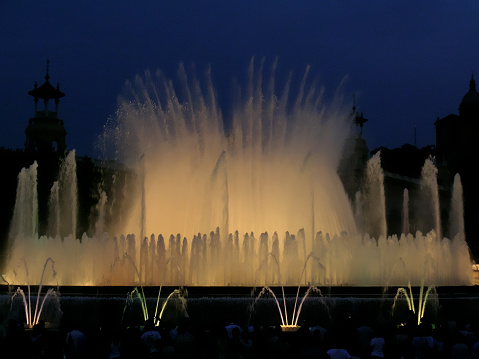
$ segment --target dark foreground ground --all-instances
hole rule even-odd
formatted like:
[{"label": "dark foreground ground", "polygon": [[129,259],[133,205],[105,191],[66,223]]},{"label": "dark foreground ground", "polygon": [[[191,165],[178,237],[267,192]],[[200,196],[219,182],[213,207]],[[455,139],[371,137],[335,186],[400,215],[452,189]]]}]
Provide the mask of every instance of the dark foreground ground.
[{"label": "dark foreground ground", "polygon": [[[32,329],[24,329],[25,307],[21,295],[12,299],[12,293],[0,294],[0,338],[1,358],[309,358],[329,358],[327,351],[332,348],[344,348],[352,357],[369,358],[371,353],[370,339],[378,335],[385,339],[384,355],[389,358],[479,358],[479,310],[479,298],[476,287],[466,288],[437,288],[428,299],[422,324],[417,326],[417,315],[411,312],[405,299],[398,300],[394,306],[395,288],[388,292],[355,289],[356,293],[344,288],[334,292],[312,293],[302,304],[298,322],[302,327],[295,333],[281,333],[281,319],[276,302],[273,297],[257,299],[259,292],[239,293],[232,292],[231,296],[219,292],[213,297],[192,289],[185,301],[173,297],[166,303],[159,327],[151,327],[151,319],[154,315],[157,301],[150,288],[146,290],[145,304],[150,320],[145,322],[141,307],[141,301],[135,296],[130,300],[119,291],[111,290],[111,295],[106,295],[97,290],[83,290],[89,296],[71,293],[48,297],[42,310],[40,324]],[[295,290],[287,290],[287,304],[288,321],[300,308],[303,291],[295,301]],[[419,310],[419,289],[413,287],[415,312]],[[274,291],[284,317],[284,311],[281,291],[277,287]],[[165,288],[158,303],[160,310],[170,291]],[[32,295],[31,310],[35,313],[36,297]],[[39,309],[43,301],[43,295],[39,302]],[[49,328],[42,326],[44,320]]]}]

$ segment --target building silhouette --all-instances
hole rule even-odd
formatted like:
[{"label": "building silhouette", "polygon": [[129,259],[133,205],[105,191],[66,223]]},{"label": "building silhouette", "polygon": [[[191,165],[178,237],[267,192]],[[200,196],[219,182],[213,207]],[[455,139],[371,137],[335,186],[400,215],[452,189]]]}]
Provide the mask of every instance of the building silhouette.
[{"label": "building silhouette", "polygon": [[437,118],[435,123],[436,131],[436,160],[438,169],[439,183],[450,188],[456,174],[460,176],[463,187],[466,237],[472,252],[479,254],[479,240],[476,239],[479,233],[478,222],[479,224],[479,212],[477,204],[479,199],[479,191],[475,166],[478,156],[477,138],[479,131],[479,93],[476,89],[476,83],[472,74],[469,84],[469,90],[463,97],[458,109],[459,114],[450,114],[442,118]]},{"label": "building silhouette", "polygon": [[[469,85],[469,90],[463,97],[458,109],[460,115],[451,114],[441,119],[439,117],[435,123],[436,131],[437,162],[442,166],[444,171],[447,169],[452,173],[456,172],[461,173],[473,164],[469,161],[476,157],[473,150],[479,128],[479,94],[476,89],[476,83],[472,75]],[[447,172],[442,172],[445,176],[444,179],[447,179]]]},{"label": "building silhouette", "polygon": [[[398,234],[408,231],[413,234],[420,229],[424,234],[433,228],[420,217],[431,209],[426,209],[421,186],[421,172],[426,160],[431,157],[437,168],[437,176],[441,222],[441,235],[453,239],[454,235],[449,227],[449,218],[454,177],[459,174],[463,189],[465,235],[473,256],[479,258],[479,226],[475,225],[479,222],[479,187],[476,182],[475,166],[478,156],[477,138],[479,131],[479,93],[476,88],[476,83],[472,75],[469,84],[469,89],[462,98],[458,108],[459,113],[446,116],[435,121],[436,137],[436,144],[419,148],[415,144],[405,144],[401,147],[392,149],[381,147],[369,151],[366,142],[362,136],[362,127],[367,120],[357,112],[354,105],[350,116],[352,124],[356,125],[356,131],[346,140],[342,160],[339,165],[338,172],[347,193],[352,203],[356,202],[355,195],[362,189],[366,172],[366,164],[369,158],[380,152],[384,181],[386,216],[388,235]],[[410,200],[408,213],[404,213],[403,201],[406,195]],[[409,218],[408,229],[403,228],[405,214]]]}]

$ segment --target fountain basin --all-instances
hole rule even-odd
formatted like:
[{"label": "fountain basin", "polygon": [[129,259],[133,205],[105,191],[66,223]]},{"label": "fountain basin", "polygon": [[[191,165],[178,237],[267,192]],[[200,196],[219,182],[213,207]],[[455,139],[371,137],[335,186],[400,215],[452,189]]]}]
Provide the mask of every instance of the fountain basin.
[{"label": "fountain basin", "polygon": [[[332,287],[320,289],[324,296],[309,296],[304,303],[298,324],[305,326],[318,324],[327,327],[350,317],[358,324],[373,325],[379,321],[387,319],[399,323],[403,323],[408,313],[406,301],[399,298],[393,317],[391,311],[397,288],[390,288],[385,292],[381,287]],[[187,312],[192,325],[202,328],[206,326],[223,327],[232,322],[245,328],[250,325],[279,326],[281,321],[273,298],[259,298],[251,312],[251,308],[256,296],[251,288],[243,287],[188,287]],[[124,325],[142,325],[142,318],[140,302],[133,302],[123,315],[127,294],[132,287],[62,287],[58,289],[61,294],[59,298],[62,315],[56,322],[49,319],[52,314],[47,307],[40,319],[51,322],[50,329],[61,327],[62,323],[80,324],[85,327],[115,328]],[[426,316],[430,321],[438,323],[448,320],[455,320],[463,322],[471,322],[479,319],[479,286],[467,287],[437,287],[437,300],[439,306],[426,306]],[[8,286],[1,286],[0,291],[0,317],[2,321],[10,319],[22,321],[24,317],[24,309],[18,297],[12,302]],[[144,287],[148,308],[154,309],[159,287]],[[167,306],[164,315],[164,320],[170,322],[179,322],[183,318],[173,306]],[[293,308],[297,287],[285,287],[287,307]],[[175,288],[163,287],[161,300]],[[416,300],[420,288],[412,288]],[[276,292],[281,290],[275,287]]]},{"label": "fountain basin", "polygon": [[301,327],[302,326],[294,325],[281,325],[281,328],[282,332],[297,332]]}]

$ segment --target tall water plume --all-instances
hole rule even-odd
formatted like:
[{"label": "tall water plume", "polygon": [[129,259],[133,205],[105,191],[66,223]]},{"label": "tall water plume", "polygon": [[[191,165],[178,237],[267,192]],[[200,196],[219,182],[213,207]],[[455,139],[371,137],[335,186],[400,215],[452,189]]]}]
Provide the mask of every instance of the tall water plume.
[{"label": "tall water plume", "polygon": [[65,229],[65,233],[60,235],[65,236],[71,234],[76,238],[77,234],[77,221],[78,205],[77,196],[78,192],[77,185],[75,150],[71,150],[67,155],[60,167],[59,178],[60,187],[65,192],[62,198],[62,203],[66,214],[62,220],[62,224]]},{"label": "tall water plume", "polygon": [[463,194],[463,190],[460,175],[456,174],[454,178],[450,212],[449,221],[449,236],[453,239],[456,235],[460,234],[464,235],[465,231],[464,224],[464,213]]},{"label": "tall water plume", "polygon": [[56,236],[60,236],[61,230],[61,220],[60,197],[59,182],[55,181],[51,187],[48,205],[49,212],[47,233],[54,237]]},{"label": "tall water plume", "polygon": [[441,239],[442,233],[440,212],[439,193],[437,181],[437,174],[438,170],[435,166],[432,158],[427,158],[421,171],[420,198],[418,211],[419,223],[419,229],[424,233],[434,230],[437,236]]},{"label": "tall water plume", "polygon": [[409,193],[408,189],[404,189],[403,192],[403,201],[402,222],[402,233],[410,233],[409,212]]},{"label": "tall water plume", "polygon": [[77,216],[78,212],[77,203],[77,178],[76,171],[75,150],[71,150],[68,154],[62,161],[59,169],[58,180],[54,182],[51,191],[49,201],[49,214],[47,235],[55,237],[56,236],[62,238],[72,234],[77,237]]},{"label": "tall water plume", "polygon": [[[129,96],[121,100],[116,123],[110,137],[118,142],[115,148],[120,160],[137,169],[139,175],[138,191],[131,194],[132,214],[129,220],[120,226],[118,232],[142,233],[141,198],[145,199],[144,233],[184,234],[206,233],[219,226],[224,236],[237,229],[242,234],[251,232],[258,233],[305,229],[310,249],[314,229],[334,234],[344,231],[356,233],[354,219],[336,170],[344,139],[348,132],[347,112],[335,104],[327,109],[315,84],[308,85],[307,68],[295,99],[290,95],[291,79],[287,80],[281,93],[277,95],[275,89],[275,63],[272,68],[272,74],[267,83],[263,83],[262,64],[257,68],[252,60],[249,71],[249,81],[239,103],[233,112],[231,130],[227,133],[223,128],[223,118],[217,103],[210,75],[206,74],[206,86],[202,87],[196,79],[190,79],[182,66],[178,69],[180,84],[177,88],[159,72],[154,75],[148,72],[128,86]],[[140,192],[143,187],[146,195],[142,196]]]},{"label": "tall water plume", "polygon": [[381,161],[380,152],[378,152],[367,162],[366,174],[362,194],[360,198],[360,202],[356,205],[360,207],[361,227],[361,231],[377,239],[382,236],[387,236],[386,212],[385,205],[384,180],[384,174],[381,165]]},{"label": "tall water plume", "polygon": [[27,169],[23,167],[18,176],[18,180],[15,205],[11,224],[9,232],[9,246],[13,243],[16,237],[20,235],[25,235],[34,238],[38,238],[38,208],[37,185],[37,162],[35,162]]},{"label": "tall water plume", "polygon": [[107,196],[105,192],[103,190],[100,194],[99,201],[97,205],[96,206],[96,211],[98,214],[98,218],[96,219],[95,226],[94,225],[95,231],[94,229],[95,236],[99,236],[101,237],[106,231],[107,233],[105,221],[106,213]]}]

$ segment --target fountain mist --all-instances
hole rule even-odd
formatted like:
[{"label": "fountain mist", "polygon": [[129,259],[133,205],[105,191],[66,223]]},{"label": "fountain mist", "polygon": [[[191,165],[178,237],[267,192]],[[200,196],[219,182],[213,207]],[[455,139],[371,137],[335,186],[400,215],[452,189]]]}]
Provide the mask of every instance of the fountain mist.
[{"label": "fountain mist", "polygon": [[[126,206],[119,206],[114,199],[101,195],[99,220],[95,236],[82,235],[81,242],[75,238],[75,221],[68,219],[71,234],[54,237],[38,236],[35,229],[35,166],[21,173],[11,238],[13,243],[6,278],[11,282],[26,281],[13,273],[14,263],[23,258],[30,262],[54,258],[59,284],[92,285],[194,285],[238,285],[279,284],[274,273],[266,271],[258,275],[256,271],[272,251],[278,259],[285,277],[282,284],[294,285],[309,253],[320,259],[323,267],[310,262],[302,280],[313,285],[384,285],[397,259],[402,257],[408,269],[408,277],[397,277],[395,284],[420,283],[424,259],[431,256],[435,285],[472,284],[472,271],[464,238],[451,241],[441,239],[438,224],[421,234],[386,237],[383,176],[378,154],[368,165],[369,187],[360,197],[365,204],[370,200],[368,213],[356,210],[361,217],[361,227],[372,234],[358,234],[352,208],[336,171],[350,123],[348,114],[337,100],[325,107],[322,94],[307,77],[308,68],[295,97],[291,96],[291,77],[277,95],[274,63],[269,81],[263,81],[263,68],[251,61],[247,87],[233,111],[231,129],[226,133],[209,72],[204,85],[189,76],[181,65],[178,73],[181,84],[176,87],[159,72],[153,75],[149,72],[127,84],[127,95],[121,99],[115,120],[102,135],[104,148],[113,148],[116,158],[133,171],[132,185],[114,190],[125,197]],[[119,220],[107,229],[104,216],[109,213]],[[429,176],[431,198],[437,195],[434,176]],[[137,277],[129,264],[122,260],[126,254],[139,270]],[[76,180],[72,169],[70,187],[72,196]],[[67,157],[68,168],[73,169],[74,154]],[[433,162],[425,164],[434,173]],[[74,211],[62,210],[69,217]],[[127,206],[127,211],[114,211]]]}]

